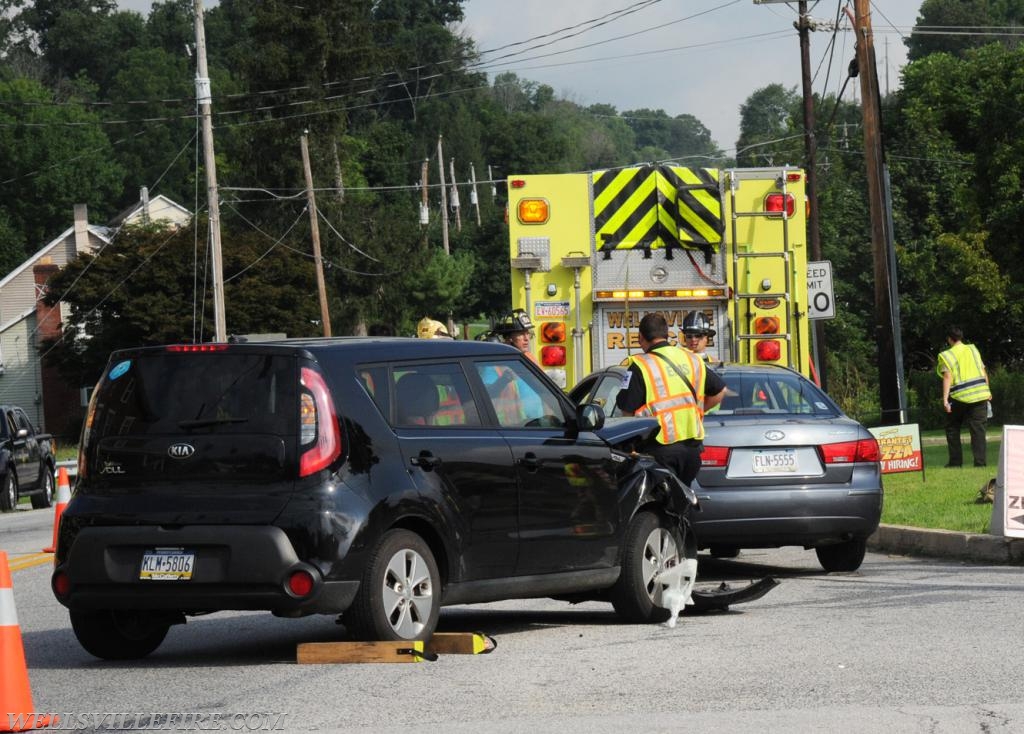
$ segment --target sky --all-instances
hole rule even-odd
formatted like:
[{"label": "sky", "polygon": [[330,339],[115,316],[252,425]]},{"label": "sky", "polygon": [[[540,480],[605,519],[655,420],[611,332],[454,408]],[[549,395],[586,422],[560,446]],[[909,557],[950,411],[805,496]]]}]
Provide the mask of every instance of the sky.
[{"label": "sky", "polygon": [[[638,109],[662,109],[671,116],[690,113],[708,127],[720,148],[732,154],[739,133],[740,107],[753,91],[775,82],[802,92],[799,38],[794,27],[797,4],[763,0],[551,0],[466,0],[461,30],[477,42],[488,75],[510,71],[522,78],[550,85],[557,95],[584,105],[607,103],[622,111]],[[907,52],[903,41],[915,23],[921,0],[870,0],[880,91],[896,91]],[[831,30],[811,32],[811,67],[814,91],[838,93],[853,55],[853,36],[845,19],[836,38],[831,68],[829,62]],[[811,19],[833,23],[840,0],[809,1]],[[147,13],[151,0],[119,0],[120,7]],[[853,101],[859,94],[859,82],[851,80],[842,98]],[[600,18],[609,21],[598,27],[588,22]],[[217,3],[205,0],[207,8]]]}]

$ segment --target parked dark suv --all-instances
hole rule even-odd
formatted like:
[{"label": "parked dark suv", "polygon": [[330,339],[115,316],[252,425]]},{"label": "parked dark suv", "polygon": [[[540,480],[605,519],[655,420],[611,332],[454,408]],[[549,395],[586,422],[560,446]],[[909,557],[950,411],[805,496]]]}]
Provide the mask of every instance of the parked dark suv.
[{"label": "parked dark suv", "polygon": [[693,496],[670,474],[631,450],[655,430],[652,420],[631,419],[606,426],[602,410],[594,404],[578,408],[533,364],[509,346],[480,342],[403,339],[328,339],[252,344],[179,345],[115,352],[98,384],[84,425],[75,494],[62,516],[52,587],[58,600],[69,608],[74,632],[85,649],[100,658],[139,658],[159,647],[169,627],[191,615],[226,609],[268,610],[277,615],[342,614],[348,632],[365,639],[425,639],[434,631],[441,605],[519,598],[607,599],[624,618],[637,622],[666,620],[657,574],[697,552],[684,515]]}]

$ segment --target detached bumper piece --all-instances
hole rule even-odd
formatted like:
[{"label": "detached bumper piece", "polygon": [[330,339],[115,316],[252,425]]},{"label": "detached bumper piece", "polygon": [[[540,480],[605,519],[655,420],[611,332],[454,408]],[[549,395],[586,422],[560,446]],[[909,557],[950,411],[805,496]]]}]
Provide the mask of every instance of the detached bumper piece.
[{"label": "detached bumper piece", "polygon": [[744,603],[760,599],[780,583],[771,577],[767,577],[741,588],[734,588],[723,582],[716,588],[709,590],[695,588],[691,594],[694,606],[686,608],[687,613],[698,613],[712,611],[726,611],[731,605]]}]

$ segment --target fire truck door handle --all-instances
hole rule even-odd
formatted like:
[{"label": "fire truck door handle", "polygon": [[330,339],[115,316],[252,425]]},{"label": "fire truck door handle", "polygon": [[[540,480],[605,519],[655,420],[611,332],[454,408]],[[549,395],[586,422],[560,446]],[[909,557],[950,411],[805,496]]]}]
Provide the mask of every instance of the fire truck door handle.
[{"label": "fire truck door handle", "polygon": [[528,452],[521,458],[517,460],[518,464],[530,472],[535,472],[540,466],[540,462],[534,453]]},{"label": "fire truck door handle", "polygon": [[410,459],[411,465],[419,467],[425,471],[431,471],[440,466],[442,462],[440,458],[436,457],[429,451],[423,450],[418,455]]}]

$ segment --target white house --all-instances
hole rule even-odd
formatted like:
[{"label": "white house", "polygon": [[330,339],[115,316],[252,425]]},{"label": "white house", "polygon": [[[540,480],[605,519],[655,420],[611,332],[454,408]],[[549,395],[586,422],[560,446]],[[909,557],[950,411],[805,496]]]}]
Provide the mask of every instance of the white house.
[{"label": "white house", "polygon": [[146,189],[142,189],[140,201],[120,214],[107,226],[89,225],[86,204],[74,206],[74,224],[40,249],[0,281],[0,404],[16,404],[24,409],[33,423],[45,431],[61,433],[69,422],[67,417],[81,414],[85,392],[82,387],[65,385],[51,368],[42,368],[38,346],[46,339],[60,335],[63,303],[50,309],[41,300],[48,278],[81,253],[94,253],[110,242],[122,224],[162,221],[172,226],[182,226],[192,217],[188,210],[162,195],[150,200]]}]

